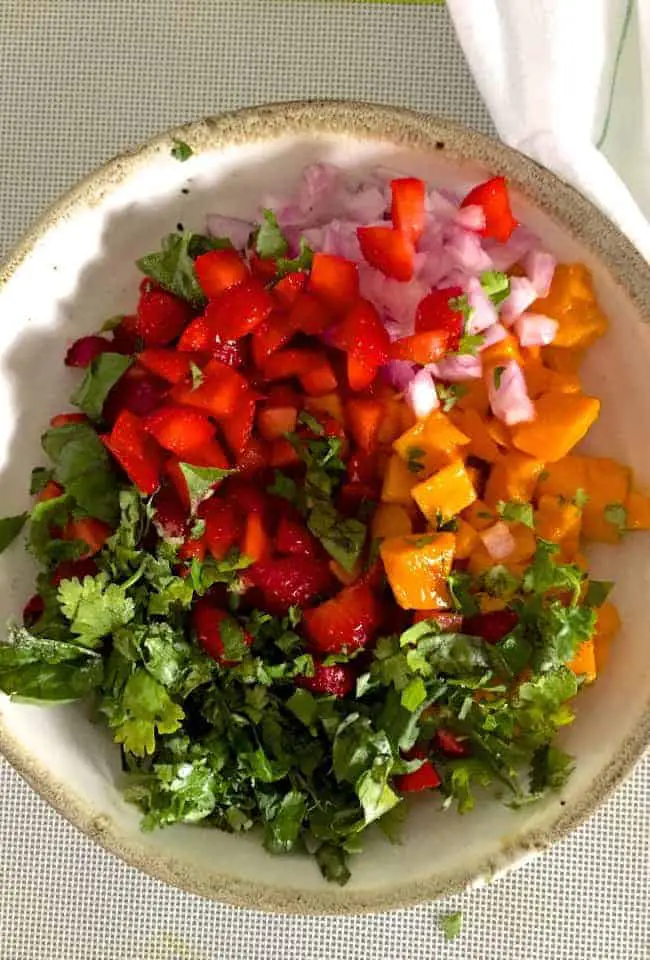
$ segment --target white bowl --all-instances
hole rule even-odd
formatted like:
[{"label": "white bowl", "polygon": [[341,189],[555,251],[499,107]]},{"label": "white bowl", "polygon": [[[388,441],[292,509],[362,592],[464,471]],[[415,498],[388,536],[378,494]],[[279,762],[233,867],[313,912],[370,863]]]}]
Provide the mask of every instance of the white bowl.
[{"label": "white bowl", "polygon": [[[433,184],[462,188],[498,171],[510,177],[516,216],[539,233],[547,247],[563,259],[583,261],[593,270],[599,299],[612,324],[607,337],[590,352],[585,372],[587,388],[603,400],[602,416],[589,439],[589,449],[619,458],[633,467],[639,483],[650,485],[650,444],[646,441],[650,408],[650,269],[621,235],[592,205],[549,173],[504,146],[449,123],[397,109],[339,103],[274,105],[209,119],[165,134],[94,172],[47,212],[14,252],[0,276],[0,464],[3,514],[25,509],[30,467],[41,462],[39,439],[51,415],[66,406],[75,378],[61,363],[67,341],[95,329],[108,316],[133,309],[138,278],[135,260],[180,223],[202,231],[207,211],[253,216],[262,194],[292,186],[306,162],[325,159],[359,172],[380,165],[424,177]],[[308,856],[273,857],[265,852],[255,836],[229,835],[203,827],[179,827],[142,835],[138,810],[124,802],[119,788],[119,755],[105,730],[90,723],[79,706],[42,708],[14,703],[0,694],[0,749],[33,787],[75,825],[128,862],[185,890],[232,903],[276,911],[338,913],[388,909],[446,894],[487,878],[553,842],[585,818],[630,768],[650,739],[650,659],[645,625],[650,591],[650,553],[646,535],[635,535],[618,547],[592,551],[596,573],[617,580],[615,595],[624,623],[607,668],[594,686],[579,696],[576,722],[566,733],[565,746],[577,758],[577,768],[564,792],[516,812],[487,799],[467,818],[439,810],[439,798],[415,802],[399,847],[373,836],[353,863],[352,881],[343,889],[326,883]],[[34,568],[19,544],[0,557],[0,622],[18,614],[31,591]],[[190,143],[196,154],[182,164],[169,155],[174,135]]]}]

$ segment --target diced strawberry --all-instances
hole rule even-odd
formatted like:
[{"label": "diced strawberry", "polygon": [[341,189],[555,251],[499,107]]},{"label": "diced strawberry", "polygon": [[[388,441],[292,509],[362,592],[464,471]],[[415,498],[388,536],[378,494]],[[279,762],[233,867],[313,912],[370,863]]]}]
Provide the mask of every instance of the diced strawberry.
[{"label": "diced strawberry", "polygon": [[186,327],[182,333],[177,346],[178,351],[185,352],[211,352],[215,342],[215,335],[214,326],[204,314],[193,319]]},{"label": "diced strawberry", "polygon": [[284,407],[272,407],[268,406],[258,411],[257,418],[257,428],[261,436],[267,440],[273,440],[283,436],[286,433],[295,431],[298,413],[297,408],[292,406]]},{"label": "diced strawberry", "polygon": [[207,297],[211,299],[217,297],[225,291],[246,281],[250,276],[247,265],[238,252],[231,248],[219,250],[213,250],[199,256],[194,260],[194,269],[201,288]]},{"label": "diced strawberry", "polygon": [[106,352],[114,351],[114,346],[112,342],[105,338],[97,335],[89,335],[77,339],[69,348],[65,357],[65,365],[73,367],[88,367],[94,359]]},{"label": "diced strawberry", "polygon": [[287,344],[293,335],[294,331],[289,325],[286,315],[274,313],[255,330],[251,339],[251,351],[254,364],[259,369],[263,369],[268,358],[276,351]]},{"label": "diced strawberry", "polygon": [[269,258],[262,258],[252,251],[249,255],[249,264],[252,274],[265,284],[275,280],[277,273],[277,264],[275,259]]},{"label": "diced strawberry", "polygon": [[128,410],[124,410],[118,416],[109,435],[100,436],[103,442],[139,490],[146,495],[152,494],[158,488],[162,461],[161,452],[152,438],[148,435],[139,419]]},{"label": "diced strawberry", "polygon": [[266,405],[269,407],[292,407],[302,411],[304,404],[304,395],[290,384],[281,382],[268,385],[266,392]]},{"label": "diced strawberry", "polygon": [[423,741],[419,741],[407,750],[400,751],[402,756],[405,760],[421,759],[428,759],[430,752],[430,744]]},{"label": "diced strawberry", "polygon": [[216,560],[221,560],[234,545],[238,543],[241,533],[241,523],[230,505],[223,500],[212,497],[201,504],[198,509],[198,516],[206,521],[206,528],[203,538],[209,551]]},{"label": "diced strawberry", "polygon": [[246,447],[251,437],[255,418],[256,404],[255,396],[249,389],[241,394],[234,411],[221,422],[221,428],[227,444],[234,457],[238,456]]},{"label": "diced strawberry", "polygon": [[318,335],[324,332],[332,323],[332,314],[329,308],[315,296],[308,292],[301,292],[296,298],[289,310],[289,324],[292,329],[308,335]]},{"label": "diced strawberry", "polygon": [[308,371],[322,365],[325,359],[324,353],[318,350],[303,348],[292,348],[274,352],[264,363],[262,369],[264,376],[270,380],[287,379],[293,377],[299,377]]},{"label": "diced strawberry", "polygon": [[343,320],[330,334],[334,346],[345,351],[348,355],[348,378],[350,386],[353,390],[365,389],[374,380],[377,369],[389,360],[390,338],[374,306],[366,300],[360,300],[345,316]]},{"label": "diced strawberry", "polygon": [[332,574],[326,561],[293,555],[255,564],[245,571],[246,580],[260,591],[266,608],[273,614],[285,614],[292,605],[305,606],[330,590],[332,585]]},{"label": "diced strawberry", "polygon": [[67,521],[61,532],[61,539],[68,541],[82,540],[88,547],[81,556],[81,560],[92,556],[99,552],[112,532],[111,528],[105,523],[95,518],[89,517],[71,519]]},{"label": "diced strawberry", "polygon": [[373,385],[377,375],[378,367],[374,366],[369,366],[356,356],[349,354],[347,358],[347,374],[348,384],[351,390],[358,392],[369,389]]},{"label": "diced strawberry", "polygon": [[44,613],[45,605],[43,598],[38,594],[34,594],[29,599],[23,608],[22,617],[24,626],[29,629],[35,625]]},{"label": "diced strawberry", "polygon": [[206,557],[207,548],[203,538],[196,539],[190,538],[185,541],[178,549],[178,555],[180,559],[190,562],[196,560],[202,563]]},{"label": "diced strawberry", "polygon": [[80,413],[65,413],[63,414],[58,414],[51,418],[50,425],[53,428],[58,428],[73,423],[88,423],[89,421],[87,415]]},{"label": "diced strawberry", "polygon": [[152,503],[154,512],[153,521],[160,535],[165,539],[175,539],[187,537],[189,516],[187,508],[182,502],[174,487],[164,486],[155,494]]},{"label": "diced strawberry", "polygon": [[434,620],[442,632],[459,632],[463,627],[463,619],[462,614],[444,610],[422,610],[414,612],[413,622],[416,623],[426,620]]},{"label": "diced strawberry", "polygon": [[137,309],[136,332],[146,346],[164,346],[177,338],[192,316],[192,310],[189,304],[184,301],[161,289],[147,289],[141,294]]},{"label": "diced strawberry", "polygon": [[250,513],[246,518],[244,527],[244,531],[241,543],[241,551],[242,555],[247,557],[255,563],[262,561],[270,555],[271,551],[271,540],[265,525],[263,517],[260,513]]},{"label": "diced strawberry", "polygon": [[425,220],[425,203],[426,187],[423,180],[416,178],[410,177],[391,180],[392,203],[391,210],[391,218],[395,229],[402,233],[414,244],[420,239],[424,228]]},{"label": "diced strawberry", "polygon": [[88,576],[92,577],[96,575],[98,571],[97,563],[90,556],[83,559],[79,559],[63,561],[58,564],[50,578],[51,585],[57,587],[64,580],[73,579],[77,579],[81,581]]},{"label": "diced strawberry", "polygon": [[280,518],[275,537],[275,548],[278,553],[283,555],[314,556],[318,550],[318,545],[316,540],[301,520],[296,519],[285,514]]},{"label": "diced strawberry", "polygon": [[447,334],[448,341],[447,345],[449,350],[456,351],[463,331],[463,316],[461,312],[452,309],[449,303],[461,296],[463,292],[461,287],[455,286],[433,290],[421,300],[416,310],[415,327],[416,333],[423,333],[429,331],[439,331]]},{"label": "diced strawberry", "polygon": [[470,635],[480,637],[489,643],[496,644],[515,628],[518,622],[518,616],[514,611],[506,609],[479,614],[464,619],[463,628],[464,632]]},{"label": "diced strawberry", "polygon": [[350,664],[337,664],[327,665],[315,661],[314,668],[314,673],[313,677],[302,676],[296,677],[296,685],[316,694],[335,697],[341,699],[351,694],[356,687],[356,675]]},{"label": "diced strawberry", "polygon": [[300,458],[295,449],[287,439],[283,438],[279,438],[270,442],[268,465],[274,468],[284,468],[294,466],[300,463]]},{"label": "diced strawberry", "polygon": [[62,496],[64,492],[64,488],[59,484],[54,481],[50,480],[45,485],[36,497],[37,502],[42,502],[58,498]]},{"label": "diced strawberry", "polygon": [[385,406],[382,401],[371,399],[350,399],[346,406],[346,414],[350,430],[355,441],[364,452],[368,453],[376,446],[378,433],[382,420],[385,416]]},{"label": "diced strawberry", "polygon": [[204,380],[196,389],[189,383],[179,383],[171,390],[171,397],[176,403],[206,412],[218,419],[229,417],[235,412],[247,388],[247,382],[241,374],[216,360],[211,360],[204,369]]},{"label": "diced strawberry", "polygon": [[461,202],[461,207],[476,205],[481,207],[485,215],[485,227],[481,232],[483,236],[490,237],[502,243],[508,240],[518,223],[512,214],[507,184],[505,178],[501,176],[497,176],[473,188]]},{"label": "diced strawberry", "polygon": [[441,783],[441,778],[432,763],[428,760],[424,760],[420,768],[413,772],[400,775],[394,778],[394,783],[397,791],[401,793],[408,793],[419,792],[439,787]]},{"label": "diced strawberry", "polygon": [[378,479],[378,465],[377,456],[360,451],[355,451],[349,458],[346,465],[348,480],[352,483],[376,484]]},{"label": "diced strawberry", "polygon": [[140,353],[138,357],[139,363],[153,374],[170,383],[178,383],[190,374],[191,362],[200,367],[206,360],[205,355],[179,352],[168,348],[148,348]]},{"label": "diced strawberry", "polygon": [[221,363],[234,369],[240,369],[246,365],[248,356],[247,344],[245,340],[231,341],[222,341],[216,334],[211,349],[211,353],[213,358]]},{"label": "diced strawberry", "polygon": [[238,474],[247,476],[257,474],[265,469],[269,466],[270,448],[265,442],[255,437],[251,437],[245,447],[236,458],[236,466]]},{"label": "diced strawberry", "polygon": [[158,407],[165,397],[169,386],[139,365],[134,365],[128,369],[113,387],[109,393],[103,407],[103,416],[109,424],[115,422],[122,411],[128,411],[139,417],[145,416]]},{"label": "diced strawberry", "polygon": [[166,403],[143,419],[143,424],[146,431],[152,435],[161,446],[182,458],[184,454],[197,449],[203,444],[210,442],[215,434],[216,428],[206,415],[194,409]]},{"label": "diced strawberry", "polygon": [[137,317],[134,315],[123,316],[120,322],[111,332],[112,339],[111,344],[111,350],[127,355],[136,353],[141,348],[141,344],[137,329]]},{"label": "diced strawberry", "polygon": [[307,282],[307,275],[303,272],[291,272],[283,277],[273,286],[272,291],[273,296],[281,307],[286,308],[290,307],[304,288]]},{"label": "diced strawberry", "polygon": [[332,367],[328,360],[324,358],[320,365],[308,370],[300,376],[300,381],[305,392],[309,396],[317,397],[326,395],[336,390],[338,386],[338,382],[336,376]]},{"label": "diced strawberry", "polygon": [[258,281],[253,279],[227,290],[214,300],[210,301],[206,309],[205,316],[214,329],[221,341],[234,341],[254,331],[272,312],[274,305],[272,297]]},{"label": "diced strawberry", "polygon": [[[206,653],[224,666],[232,666],[234,662],[224,659],[224,645],[221,632],[221,626],[225,621],[236,622],[233,617],[215,604],[210,597],[202,597],[195,604],[192,611],[192,622],[199,644]],[[252,645],[253,639],[247,631],[241,630],[241,639],[248,648]]]},{"label": "diced strawberry", "polygon": [[469,755],[470,750],[466,742],[459,740],[457,736],[450,731],[441,728],[437,730],[434,739],[434,743],[435,747],[448,757],[464,757]]},{"label": "diced strawberry", "polygon": [[340,256],[318,252],[314,256],[309,281],[309,289],[331,307],[335,312],[341,312],[351,307],[359,297],[359,281],[357,264]]},{"label": "diced strawberry", "polygon": [[337,505],[342,512],[347,516],[356,516],[361,508],[364,504],[378,499],[379,491],[379,487],[378,483],[371,484],[363,483],[345,483],[340,488],[337,500]]},{"label": "diced strawberry", "polygon": [[390,357],[394,360],[403,360],[421,365],[425,365],[436,362],[444,356],[448,349],[449,335],[441,330],[432,330],[419,333],[396,340],[390,345]]},{"label": "diced strawberry", "polygon": [[266,518],[269,505],[269,497],[263,488],[258,484],[247,481],[238,476],[232,476],[225,481],[223,488],[223,496],[231,508],[239,515],[241,519],[245,519],[249,514],[256,514]]},{"label": "diced strawberry", "polygon": [[363,255],[366,262],[388,276],[397,280],[407,282],[413,278],[415,253],[412,241],[402,233],[390,226],[362,226],[357,228],[357,234]]},{"label": "diced strawberry", "polygon": [[303,620],[309,641],[315,650],[324,655],[343,653],[348,653],[365,646],[370,642],[381,624],[382,612],[380,605],[369,586],[355,584],[341,590],[336,596],[317,607],[303,611]]}]

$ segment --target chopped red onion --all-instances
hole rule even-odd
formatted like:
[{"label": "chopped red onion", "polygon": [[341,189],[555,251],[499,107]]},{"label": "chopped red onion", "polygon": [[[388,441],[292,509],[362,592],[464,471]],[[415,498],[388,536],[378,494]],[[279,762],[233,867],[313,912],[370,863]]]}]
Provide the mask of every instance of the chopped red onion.
[{"label": "chopped red onion", "polygon": [[501,561],[507,558],[512,553],[516,546],[514,538],[507,524],[502,521],[499,521],[492,526],[480,532],[479,536],[491,558],[496,561]]},{"label": "chopped red onion", "polygon": [[510,280],[510,292],[507,298],[503,303],[500,310],[500,320],[507,326],[511,326],[513,321],[525,311],[537,298],[537,291],[528,278],[522,277],[512,277]]},{"label": "chopped red onion", "polygon": [[387,382],[400,392],[406,389],[414,378],[416,373],[416,368],[411,362],[400,360],[392,360],[382,368],[382,374]]},{"label": "chopped red onion", "polygon": [[483,343],[478,348],[479,353],[485,349],[503,340],[508,335],[506,330],[500,323],[496,323],[485,331],[483,335]]},{"label": "chopped red onion", "polygon": [[557,321],[543,314],[524,313],[515,321],[514,328],[522,347],[545,346],[554,341],[559,325]]},{"label": "chopped red onion", "polygon": [[486,227],[486,219],[484,211],[482,207],[478,205],[469,205],[469,206],[456,209],[454,219],[457,224],[469,230],[480,232]]},{"label": "chopped red onion", "polygon": [[428,369],[422,367],[407,386],[405,393],[407,401],[418,418],[423,418],[439,407],[439,401],[433,377]]},{"label": "chopped red onion", "polygon": [[467,332],[472,335],[480,333],[495,324],[498,318],[496,308],[484,290],[478,277],[470,277],[466,289],[468,301],[471,311],[467,324]]},{"label": "chopped red onion", "polygon": [[327,163],[314,163],[304,168],[298,191],[298,207],[304,216],[313,218],[324,215],[325,209],[335,207],[342,178],[342,171],[334,165]]},{"label": "chopped red onion", "polygon": [[490,405],[494,415],[509,426],[520,423],[534,420],[535,416],[534,406],[529,396],[524,375],[518,363],[511,359],[503,366],[496,367],[488,382],[488,393]]},{"label": "chopped red onion", "polygon": [[550,253],[537,249],[533,249],[527,253],[523,261],[523,265],[530,281],[537,294],[538,299],[548,296],[550,289],[556,266],[556,260]]},{"label": "chopped red onion", "polygon": [[452,259],[460,268],[473,275],[480,275],[483,271],[493,270],[493,261],[482,246],[481,240],[475,233],[455,226],[450,231],[449,239],[446,245],[446,249]]},{"label": "chopped red onion", "polygon": [[482,364],[480,358],[467,354],[461,355],[451,355],[444,358],[439,363],[428,365],[427,369],[431,371],[437,379],[449,382],[460,382],[473,379],[479,379],[482,375]]},{"label": "chopped red onion", "polygon": [[356,221],[362,225],[370,224],[382,220],[383,216],[387,209],[386,196],[377,186],[367,186],[349,195],[344,204],[344,213],[348,219]]},{"label": "chopped red onion", "polygon": [[207,217],[207,233],[214,237],[224,237],[229,239],[235,249],[242,250],[246,247],[249,237],[254,228],[253,223],[239,218],[223,216],[218,214],[209,214]]}]

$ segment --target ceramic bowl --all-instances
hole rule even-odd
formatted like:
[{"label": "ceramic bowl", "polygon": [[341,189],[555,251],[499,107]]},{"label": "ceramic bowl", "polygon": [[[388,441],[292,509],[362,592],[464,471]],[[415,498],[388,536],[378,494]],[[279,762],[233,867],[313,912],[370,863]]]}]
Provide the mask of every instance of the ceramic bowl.
[{"label": "ceramic bowl", "polygon": [[[498,143],[445,121],[392,108],[331,102],[282,104],[212,118],[166,133],[92,173],[46,213],[15,250],[0,275],[0,463],[3,514],[24,510],[30,468],[41,461],[39,438],[52,413],[65,408],[75,378],[61,363],[67,341],[95,329],[104,318],[133,309],[138,276],[134,261],[180,223],[202,231],[207,211],[252,217],[263,193],[292,187],[305,163],[326,159],[360,173],[379,164],[426,178],[430,183],[461,189],[497,171],[510,177],[515,212],[560,259],[579,259],[592,269],[601,304],[611,320],[611,331],[590,353],[584,372],[587,390],[603,399],[603,415],[589,438],[589,449],[630,463],[641,485],[650,483],[650,444],[646,441],[650,408],[650,269],[618,231],[584,198],[536,164]],[[264,852],[256,836],[229,835],[196,825],[147,834],[140,833],[138,811],[121,799],[119,756],[102,727],[91,725],[78,705],[44,708],[0,700],[0,749],[42,796],[85,833],[132,865],[193,893],[249,907],[298,913],[343,913],[389,909],[447,894],[488,878],[552,843],[581,822],[622,778],[642,752],[650,737],[650,662],[646,622],[650,580],[650,546],[644,534],[628,538],[620,547],[598,548],[591,554],[596,574],[617,580],[615,596],[624,624],[605,673],[579,698],[576,723],[566,733],[565,746],[577,759],[576,771],[564,792],[516,812],[487,799],[468,817],[440,811],[438,797],[414,803],[400,846],[388,844],[380,835],[368,839],[364,853],[354,859],[352,881],[343,889],[327,884],[307,856],[274,857]],[[30,592],[34,572],[20,545],[15,545],[0,558],[0,623],[18,613]],[[183,164],[170,156],[173,136],[191,144],[195,155]]]}]

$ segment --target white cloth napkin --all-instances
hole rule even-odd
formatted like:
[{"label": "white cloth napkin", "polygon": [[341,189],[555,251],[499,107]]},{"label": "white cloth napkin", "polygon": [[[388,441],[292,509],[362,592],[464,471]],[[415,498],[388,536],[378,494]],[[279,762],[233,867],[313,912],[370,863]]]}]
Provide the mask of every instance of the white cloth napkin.
[{"label": "white cloth napkin", "polygon": [[542,163],[590,198],[614,221],[650,261],[650,29],[650,0],[447,0],[459,39],[501,139]]}]

